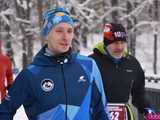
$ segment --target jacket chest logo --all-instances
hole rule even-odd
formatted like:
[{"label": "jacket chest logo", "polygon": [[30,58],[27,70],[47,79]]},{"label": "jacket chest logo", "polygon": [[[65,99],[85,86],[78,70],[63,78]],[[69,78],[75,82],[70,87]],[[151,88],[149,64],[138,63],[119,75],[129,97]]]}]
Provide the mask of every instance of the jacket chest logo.
[{"label": "jacket chest logo", "polygon": [[51,92],[49,91],[53,90],[55,85],[54,86],[54,81],[50,79],[46,78],[47,79],[42,80],[41,85],[42,90],[46,92]]},{"label": "jacket chest logo", "polygon": [[80,76],[78,80],[79,83],[84,82],[86,82],[87,81],[84,76]]},{"label": "jacket chest logo", "polygon": [[131,69],[126,69],[126,72],[131,73],[134,71]]}]

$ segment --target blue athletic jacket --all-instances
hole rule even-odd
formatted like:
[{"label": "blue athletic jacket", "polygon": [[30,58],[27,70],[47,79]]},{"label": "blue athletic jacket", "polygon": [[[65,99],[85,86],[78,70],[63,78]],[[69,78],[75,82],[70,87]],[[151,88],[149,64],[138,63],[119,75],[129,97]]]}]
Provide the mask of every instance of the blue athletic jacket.
[{"label": "blue athletic jacket", "polygon": [[0,120],[12,120],[15,113],[18,108],[23,104],[24,108],[29,120],[109,120],[109,115],[104,111],[108,111],[104,107],[106,104],[105,96],[99,71],[93,59],[83,56],[76,54],[72,54],[72,53],[65,57],[55,57],[47,55],[45,51],[45,47],[40,50],[40,52],[36,56],[34,60],[26,69],[22,70],[20,74],[17,77],[15,81],[8,94],[3,102],[0,106]]}]

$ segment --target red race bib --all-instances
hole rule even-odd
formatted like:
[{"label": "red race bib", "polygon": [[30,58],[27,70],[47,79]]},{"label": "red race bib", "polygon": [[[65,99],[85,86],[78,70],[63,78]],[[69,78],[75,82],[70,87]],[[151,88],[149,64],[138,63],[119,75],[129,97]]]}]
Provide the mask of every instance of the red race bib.
[{"label": "red race bib", "polygon": [[125,104],[116,104],[112,103],[114,104],[108,104],[108,111],[109,111],[111,116],[111,120],[127,120],[127,110],[125,106]]}]

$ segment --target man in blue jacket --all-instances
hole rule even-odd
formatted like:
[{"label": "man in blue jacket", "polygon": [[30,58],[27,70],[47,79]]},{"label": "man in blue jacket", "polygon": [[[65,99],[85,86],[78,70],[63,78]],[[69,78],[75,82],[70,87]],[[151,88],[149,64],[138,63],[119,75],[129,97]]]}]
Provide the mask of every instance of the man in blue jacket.
[{"label": "man in blue jacket", "polygon": [[8,94],[5,98],[4,102],[0,106],[0,120],[12,120],[14,115],[19,107],[23,105],[29,120],[109,120],[109,116],[110,115],[106,114],[107,109],[104,109],[106,102],[104,91],[101,78],[100,73],[93,59],[71,52],[71,44],[74,34],[74,24],[68,12],[63,8],[55,8],[44,13],[44,24],[42,30],[43,35],[47,38],[47,43],[39,52],[35,57],[32,63],[19,74],[16,79]]}]

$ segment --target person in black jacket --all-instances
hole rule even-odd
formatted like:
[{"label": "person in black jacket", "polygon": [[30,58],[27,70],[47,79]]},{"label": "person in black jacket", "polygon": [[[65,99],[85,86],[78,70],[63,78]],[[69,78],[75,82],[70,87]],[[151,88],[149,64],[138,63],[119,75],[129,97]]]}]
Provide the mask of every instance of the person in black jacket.
[{"label": "person in black jacket", "polygon": [[[127,46],[126,32],[124,27],[120,24],[112,23],[108,23],[110,24],[105,24],[104,29],[104,37],[103,42],[97,44],[97,45],[94,49],[92,54],[90,55],[89,56],[95,59],[96,62],[99,68],[101,73],[105,91],[108,101],[108,102],[113,103],[124,103],[124,104],[128,103],[130,95],[132,96],[132,104],[137,108],[140,113],[148,112],[152,110],[151,107],[150,103],[148,101],[145,97],[145,87],[144,89],[145,83],[145,79],[144,72],[140,64],[136,58],[128,54],[126,50]],[[132,119],[134,119],[131,115]]]}]

